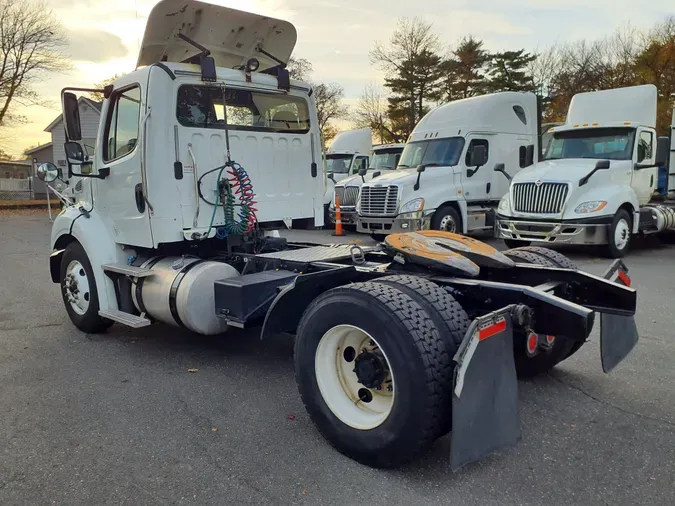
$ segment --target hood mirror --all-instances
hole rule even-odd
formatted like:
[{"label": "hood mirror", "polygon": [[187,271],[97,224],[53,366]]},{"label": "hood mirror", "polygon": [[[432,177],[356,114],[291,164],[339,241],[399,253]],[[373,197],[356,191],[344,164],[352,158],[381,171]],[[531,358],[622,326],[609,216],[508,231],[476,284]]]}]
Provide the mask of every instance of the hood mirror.
[{"label": "hood mirror", "polygon": [[42,181],[46,183],[50,183],[54,181],[60,177],[61,173],[60,169],[50,162],[45,162],[38,166],[36,174],[38,178]]}]

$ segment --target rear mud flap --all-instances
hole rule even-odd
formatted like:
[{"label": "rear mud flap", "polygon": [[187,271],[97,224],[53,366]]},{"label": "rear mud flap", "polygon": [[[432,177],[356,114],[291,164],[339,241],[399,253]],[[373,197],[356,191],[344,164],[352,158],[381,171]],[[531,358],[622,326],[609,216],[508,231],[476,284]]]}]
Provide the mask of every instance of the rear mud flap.
[{"label": "rear mud flap", "polygon": [[473,321],[454,359],[456,363],[452,403],[451,466],[454,472],[469,463],[517,443],[521,437],[516,371],[514,362],[512,322],[510,313],[512,305],[479,318]]},{"label": "rear mud flap", "polygon": [[[629,316],[601,313],[601,331],[600,342],[602,367],[605,373],[609,373],[613,369],[630,353],[637,343],[639,338],[636,324],[633,316]],[[627,273],[629,271],[621,259],[617,259],[610,267],[604,275],[605,279],[628,286],[632,283]]]}]

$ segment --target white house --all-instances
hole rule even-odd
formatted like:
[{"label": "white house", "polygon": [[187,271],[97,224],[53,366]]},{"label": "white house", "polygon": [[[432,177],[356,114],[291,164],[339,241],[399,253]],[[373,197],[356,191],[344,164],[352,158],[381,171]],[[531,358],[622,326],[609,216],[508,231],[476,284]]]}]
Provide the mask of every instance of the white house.
[{"label": "white house", "polygon": [[[102,102],[97,102],[85,97],[79,97],[78,102],[82,134],[82,139],[81,143],[87,151],[87,154],[91,156],[94,152],[100,117]],[[59,115],[43,130],[51,133],[53,149],[53,163],[57,166],[65,170],[67,166],[64,148],[65,138],[65,133],[62,115]]]}]

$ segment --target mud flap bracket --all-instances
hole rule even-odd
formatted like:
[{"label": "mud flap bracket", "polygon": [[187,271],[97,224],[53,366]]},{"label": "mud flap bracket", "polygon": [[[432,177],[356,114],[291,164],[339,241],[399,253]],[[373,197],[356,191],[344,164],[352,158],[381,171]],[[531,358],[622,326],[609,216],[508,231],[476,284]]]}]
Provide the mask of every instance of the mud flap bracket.
[{"label": "mud flap bracket", "polygon": [[[629,316],[605,313],[601,313],[601,329],[600,342],[602,367],[605,373],[609,373],[613,369],[629,354],[637,343],[639,338],[634,316]],[[605,279],[627,286],[631,286],[631,281],[628,275],[628,270],[621,259],[617,259],[604,274]]]},{"label": "mud flap bracket", "polygon": [[517,306],[509,306],[475,319],[470,326],[454,359],[456,363],[452,397],[451,468],[455,471],[468,464],[517,443],[521,437],[516,374],[513,349],[513,332],[511,312]]}]

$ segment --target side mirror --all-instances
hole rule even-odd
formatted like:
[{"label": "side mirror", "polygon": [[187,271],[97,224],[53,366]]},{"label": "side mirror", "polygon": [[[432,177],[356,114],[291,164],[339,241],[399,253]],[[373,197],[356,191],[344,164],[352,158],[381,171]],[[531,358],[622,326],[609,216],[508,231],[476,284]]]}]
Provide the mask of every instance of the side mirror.
[{"label": "side mirror", "polygon": [[480,167],[485,165],[487,161],[487,150],[485,146],[481,145],[474,145],[471,155],[471,166]]},{"label": "side mirror", "polygon": [[59,169],[52,163],[46,162],[38,166],[37,171],[37,177],[42,181],[46,183],[50,183],[54,181],[59,178],[61,174]]},{"label": "side mirror", "polygon": [[64,148],[67,160],[71,164],[77,165],[81,165],[86,162],[84,152],[82,147],[79,142],[68,141],[64,144]]},{"label": "side mirror", "polygon": [[668,162],[669,157],[670,153],[670,138],[662,136],[657,138],[656,159],[656,165],[660,167],[665,166]]},{"label": "side mirror", "polygon": [[502,173],[510,182],[512,178],[505,170],[505,164],[503,163],[496,163],[494,167],[494,172],[498,172]]},{"label": "side mirror", "polygon": [[77,98],[73,93],[65,92],[62,98],[63,115],[67,135],[69,140],[78,141],[82,139],[81,126],[78,103],[77,102]]},{"label": "side mirror", "polygon": [[525,167],[528,167],[534,164],[534,145],[531,144],[526,147]]}]

